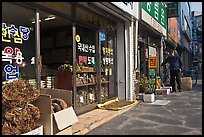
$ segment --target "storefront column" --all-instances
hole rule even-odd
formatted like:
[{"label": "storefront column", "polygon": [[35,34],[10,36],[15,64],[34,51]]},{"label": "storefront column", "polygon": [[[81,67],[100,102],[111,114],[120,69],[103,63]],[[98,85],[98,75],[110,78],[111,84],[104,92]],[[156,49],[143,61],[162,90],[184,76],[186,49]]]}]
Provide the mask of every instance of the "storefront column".
[{"label": "storefront column", "polygon": [[73,74],[73,80],[72,78],[73,82],[73,100],[72,98],[73,104],[73,108],[76,109],[76,38],[75,40],[76,32],[76,25],[74,22],[72,25],[73,42],[73,71],[72,76]]},{"label": "storefront column", "polygon": [[133,47],[134,53],[134,58],[133,56],[134,60],[133,58],[134,63],[133,74],[134,78],[133,76],[133,95],[134,95],[132,99],[135,100],[136,100],[136,93],[138,92],[139,88],[138,84],[139,82],[139,76],[138,61],[138,29],[139,31],[138,27],[138,23],[139,24],[137,19],[136,19],[134,28],[134,32],[133,37],[134,35],[133,39],[134,37],[134,49]]},{"label": "storefront column", "polygon": [[138,34],[139,28],[138,30],[139,24],[139,22],[136,18],[135,27],[135,35],[134,33],[135,39],[135,54],[134,52],[135,56],[135,65],[134,69],[137,70],[138,70]]},{"label": "storefront column", "polygon": [[162,74],[163,70],[160,66],[161,62],[162,63],[164,59],[163,53],[164,55],[164,39],[162,36],[161,40],[161,44],[160,53],[160,62],[158,64],[159,72],[160,76],[164,74],[163,73]]},{"label": "storefront column", "polygon": [[133,73],[134,67],[134,45],[135,47],[134,38],[134,20],[133,17],[131,21],[130,32],[130,53],[129,51],[130,55],[130,75],[129,73],[130,77],[130,99],[128,100],[133,100],[134,88],[133,76],[135,75],[133,75],[134,71]]},{"label": "storefront column", "polygon": [[117,54],[116,52],[117,59],[116,60],[117,68],[116,66],[117,72],[117,85],[119,86],[116,86],[116,90],[118,93],[119,100],[120,99],[126,99],[126,58],[125,58],[127,53],[125,49],[126,49],[126,46],[124,45],[125,41],[124,24],[125,23],[118,22],[117,25],[117,37],[116,46],[117,44],[116,50]]},{"label": "storefront column", "polygon": [[36,62],[35,60],[36,68],[36,83],[38,90],[41,86],[40,87],[41,75],[41,65],[40,50],[40,24],[39,19],[40,21],[39,17],[39,13],[37,9],[36,14],[36,19],[35,28],[36,32],[35,30],[36,40],[35,38],[36,42],[35,41],[36,45]]},{"label": "storefront column", "polygon": [[131,90],[130,86],[131,82],[130,81],[130,71],[131,73],[130,68],[130,47],[131,43],[130,40],[131,42],[130,37],[130,24],[131,23],[127,22],[125,24],[125,55],[126,61],[125,59],[126,63],[126,100],[130,100],[130,88]]}]

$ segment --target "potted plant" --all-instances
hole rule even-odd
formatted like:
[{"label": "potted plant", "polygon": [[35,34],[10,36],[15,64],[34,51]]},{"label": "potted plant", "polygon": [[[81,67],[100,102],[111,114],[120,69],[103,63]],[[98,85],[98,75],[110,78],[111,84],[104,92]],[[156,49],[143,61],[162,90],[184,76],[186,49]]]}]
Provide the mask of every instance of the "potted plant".
[{"label": "potted plant", "polygon": [[144,92],[148,91],[148,81],[147,77],[144,76],[144,73],[140,79],[139,84],[139,92],[142,93],[146,93]]},{"label": "potted plant", "polygon": [[152,83],[149,83],[153,81],[146,79],[148,78],[143,76],[145,75],[142,75],[141,79],[140,77],[140,88],[139,88],[141,93],[143,93],[143,96],[142,97],[144,102],[150,102],[150,103],[155,101],[155,95],[153,91],[149,88],[149,84],[150,84]]}]

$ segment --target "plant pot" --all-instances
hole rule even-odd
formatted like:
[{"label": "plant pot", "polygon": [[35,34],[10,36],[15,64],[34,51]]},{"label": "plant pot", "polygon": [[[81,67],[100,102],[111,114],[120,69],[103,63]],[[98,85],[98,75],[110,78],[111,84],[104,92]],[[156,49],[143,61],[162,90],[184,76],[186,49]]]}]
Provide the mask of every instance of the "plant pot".
[{"label": "plant pot", "polygon": [[150,94],[146,93],[144,94],[143,95],[143,101],[146,102],[151,103],[155,101],[155,94],[153,93]]},{"label": "plant pot", "polygon": [[136,95],[136,99],[139,100],[143,100],[143,94],[145,93],[137,93]]}]

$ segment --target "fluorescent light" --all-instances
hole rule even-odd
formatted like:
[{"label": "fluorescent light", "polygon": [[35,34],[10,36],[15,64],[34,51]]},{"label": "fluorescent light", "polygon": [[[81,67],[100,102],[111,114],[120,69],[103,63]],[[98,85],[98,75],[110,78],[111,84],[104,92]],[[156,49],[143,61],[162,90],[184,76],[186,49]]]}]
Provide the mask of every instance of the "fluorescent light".
[{"label": "fluorescent light", "polygon": [[[36,21],[32,21],[33,25],[35,22]],[[38,21],[41,22],[41,20]]]},{"label": "fluorescent light", "polygon": [[55,16],[51,16],[46,18],[43,20],[47,20],[46,21],[55,19]]}]

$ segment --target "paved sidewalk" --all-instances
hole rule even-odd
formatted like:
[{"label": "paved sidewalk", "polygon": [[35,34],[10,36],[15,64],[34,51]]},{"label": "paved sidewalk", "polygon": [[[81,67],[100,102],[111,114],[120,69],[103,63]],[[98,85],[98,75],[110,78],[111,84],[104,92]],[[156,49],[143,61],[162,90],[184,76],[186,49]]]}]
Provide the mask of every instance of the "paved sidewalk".
[{"label": "paved sidewalk", "polygon": [[108,121],[125,112],[133,107],[135,107],[139,102],[136,103],[136,104],[127,108],[117,111],[108,110],[96,109],[92,111],[86,113],[79,116],[78,117],[79,121],[76,123],[72,125],[72,134],[75,135],[84,135],[90,131]]},{"label": "paved sidewalk", "polygon": [[199,89],[199,91],[183,91],[180,93],[178,92],[167,95],[162,95],[156,96],[156,100],[171,101],[165,105],[158,105],[147,103],[141,102],[138,106],[134,107],[122,114],[118,116],[99,126],[85,135],[202,135],[202,93]]},{"label": "paved sidewalk", "polygon": [[72,134],[75,135],[118,135],[122,134],[127,135],[131,134],[138,135],[173,135],[179,134],[182,135],[202,135],[202,74],[196,86],[194,87],[192,91],[186,91],[171,93],[168,95],[157,95],[155,100],[171,101],[165,105],[155,105],[137,101],[139,102],[137,104],[125,109],[120,111],[116,111],[96,109],[94,110],[78,116],[79,121],[72,126]]}]

